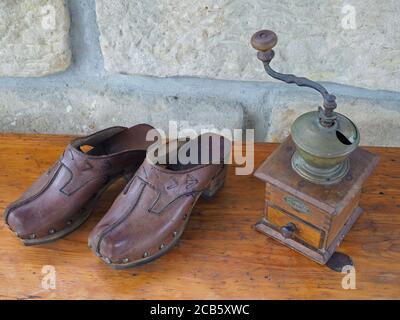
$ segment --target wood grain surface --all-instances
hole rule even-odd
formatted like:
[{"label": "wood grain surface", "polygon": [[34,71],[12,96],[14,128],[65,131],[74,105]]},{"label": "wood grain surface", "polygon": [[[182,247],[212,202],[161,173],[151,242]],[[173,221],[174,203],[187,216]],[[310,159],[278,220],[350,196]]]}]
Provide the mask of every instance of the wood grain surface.
[{"label": "wood grain surface", "polygon": [[[87,223],[71,235],[54,243],[26,248],[1,221],[0,226],[0,299],[223,299],[341,299],[400,298],[400,148],[368,148],[381,155],[381,160],[376,170],[364,186],[360,202],[364,212],[351,230],[338,250],[352,256],[356,270],[356,289],[342,289],[342,280],[345,274],[335,272],[310,260],[256,231],[252,227],[261,217],[264,206],[264,183],[252,176],[236,176],[231,165],[225,187],[210,201],[200,200],[194,209],[190,222],[177,247],[161,258],[147,265],[134,269],[119,271],[112,270],[90,252],[87,246],[89,232],[104,214],[123,185],[122,181],[117,182],[102,198],[97,208]],[[71,138],[66,136],[32,135],[7,135],[0,135],[0,210],[3,211],[6,205],[17,198],[27,187],[59,157]],[[42,289],[42,268],[47,265],[54,266],[56,271],[56,289]],[[276,144],[258,143],[255,149],[255,163],[256,167],[276,148]]]}]

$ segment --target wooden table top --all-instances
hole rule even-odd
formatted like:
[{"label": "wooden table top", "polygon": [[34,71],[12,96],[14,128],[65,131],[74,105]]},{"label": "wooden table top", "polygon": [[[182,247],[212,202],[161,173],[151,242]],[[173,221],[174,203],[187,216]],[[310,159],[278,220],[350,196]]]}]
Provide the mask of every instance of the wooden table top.
[{"label": "wooden table top", "polygon": [[[95,212],[82,227],[62,240],[41,246],[25,247],[9,230],[1,220],[0,225],[0,299],[191,299],[339,299],[400,298],[400,148],[367,148],[381,155],[380,164],[364,186],[360,204],[364,212],[344,240],[338,250],[351,256],[355,264],[356,276],[356,289],[342,289],[342,281],[345,274],[335,272],[310,260],[256,231],[252,227],[262,215],[264,204],[264,184],[253,176],[234,176],[234,166],[229,167],[229,174],[224,188],[210,201],[200,200],[193,211],[191,219],[177,247],[161,258],[149,264],[133,269],[120,271],[112,270],[90,252],[87,246],[87,238],[90,231],[104,214],[123,185],[122,181],[117,182],[102,198]],[[6,135],[0,135],[0,210],[3,211],[7,204],[14,200],[43,172],[57,159],[72,137],[64,136],[36,135]],[[259,142],[255,148],[255,168],[259,165],[278,145]],[[54,266],[56,273],[56,289],[42,289],[43,269],[46,265]]]}]

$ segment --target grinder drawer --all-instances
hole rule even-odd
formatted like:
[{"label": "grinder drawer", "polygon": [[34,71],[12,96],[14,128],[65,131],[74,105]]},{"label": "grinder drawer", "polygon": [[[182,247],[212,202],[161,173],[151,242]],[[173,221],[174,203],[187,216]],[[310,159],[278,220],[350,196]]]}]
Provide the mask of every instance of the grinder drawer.
[{"label": "grinder drawer", "polygon": [[311,246],[315,248],[320,248],[322,244],[323,240],[324,232],[286,213],[282,210],[272,206],[269,203],[267,211],[267,217],[268,222],[280,232],[284,237],[293,239],[294,240],[300,240]]}]

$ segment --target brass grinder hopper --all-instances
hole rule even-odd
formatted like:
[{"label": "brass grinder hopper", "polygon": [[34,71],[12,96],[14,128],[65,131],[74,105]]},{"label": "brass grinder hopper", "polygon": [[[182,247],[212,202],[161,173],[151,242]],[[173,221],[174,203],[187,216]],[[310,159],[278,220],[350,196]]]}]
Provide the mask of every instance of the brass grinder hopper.
[{"label": "brass grinder hopper", "polygon": [[261,30],[254,34],[251,39],[251,44],[258,51],[257,58],[263,62],[266,72],[272,77],[290,84],[292,83],[317,90],[323,96],[323,107],[319,107],[317,111],[313,111],[303,114],[295,120],[291,127],[291,135],[296,147],[296,152],[292,155],[291,163],[293,170],[305,179],[313,183],[325,185],[333,184],[338,182],[345,177],[349,170],[349,155],[358,147],[360,140],[359,130],[353,122],[345,116],[333,111],[337,106],[336,101],[336,97],[328,92],[323,86],[306,78],[288,74],[283,74],[275,71],[271,68],[270,63],[274,56],[274,52],[272,49],[277,43],[277,36],[273,31],[267,30]]}]

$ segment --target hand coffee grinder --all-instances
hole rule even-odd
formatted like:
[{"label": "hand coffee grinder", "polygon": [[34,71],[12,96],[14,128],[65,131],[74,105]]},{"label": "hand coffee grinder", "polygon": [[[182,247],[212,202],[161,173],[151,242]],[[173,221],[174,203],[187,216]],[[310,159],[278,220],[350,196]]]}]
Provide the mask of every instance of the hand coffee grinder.
[{"label": "hand coffee grinder", "polygon": [[286,139],[255,172],[255,176],[266,182],[264,217],[254,226],[257,230],[277,240],[320,264],[325,265],[363,210],[358,206],[363,184],[377,164],[379,157],[359,147],[360,135],[357,126],[343,114],[333,112],[337,105],[335,96],[331,94],[321,85],[306,78],[276,72],[271,68],[270,63],[274,56],[273,48],[277,43],[277,36],[273,31],[263,30],[254,34],[251,39],[251,44],[258,51],[257,58],[263,62],[265,70],[271,77],[288,83],[311,88],[319,92],[323,98],[323,108],[303,114],[296,119],[291,127],[291,136]]}]

